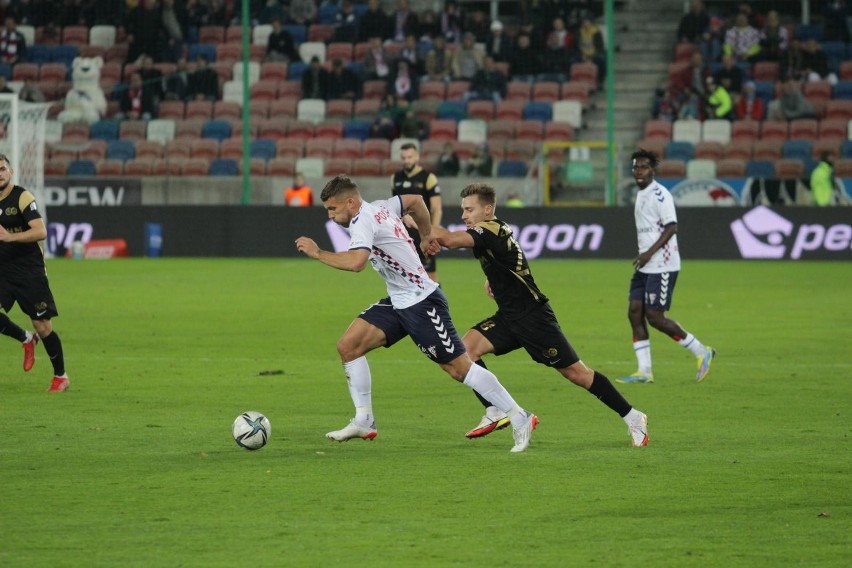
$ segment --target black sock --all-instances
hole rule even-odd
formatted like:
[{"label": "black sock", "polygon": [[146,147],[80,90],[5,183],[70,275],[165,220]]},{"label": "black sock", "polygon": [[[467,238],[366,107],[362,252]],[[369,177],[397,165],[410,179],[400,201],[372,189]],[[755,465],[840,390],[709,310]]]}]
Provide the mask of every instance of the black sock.
[{"label": "black sock", "polygon": [[62,345],[58,334],[54,331],[47,336],[42,338],[41,339],[50,359],[54,369],[54,376],[61,376],[65,374],[65,369]]},{"label": "black sock", "polygon": [[[479,400],[483,406],[487,408],[494,405],[481,395],[475,390],[471,389],[475,395]],[[480,359],[474,362],[474,363],[483,368],[487,370],[487,367],[483,361]]]},{"label": "black sock", "polygon": [[9,317],[4,313],[0,313],[0,334],[6,335],[23,343],[26,339],[26,332],[20,327],[9,319]]},{"label": "black sock", "polygon": [[620,393],[616,389],[607,377],[595,370],[593,381],[588,390],[592,394],[611,409],[619,414],[622,418],[629,413],[632,407]]}]

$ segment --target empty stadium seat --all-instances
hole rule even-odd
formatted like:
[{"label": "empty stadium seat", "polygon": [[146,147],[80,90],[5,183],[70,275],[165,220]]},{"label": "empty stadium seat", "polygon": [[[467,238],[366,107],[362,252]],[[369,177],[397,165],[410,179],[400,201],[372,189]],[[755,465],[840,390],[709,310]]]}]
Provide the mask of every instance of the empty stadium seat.
[{"label": "empty stadium seat", "polygon": [[361,140],[366,140],[370,135],[370,131],[371,123],[364,120],[352,120],[344,122],[343,135],[344,138],[353,138]]},{"label": "empty stadium seat", "polygon": [[462,99],[470,90],[470,82],[466,81],[451,81],[447,84],[446,99],[454,101]]},{"label": "empty stadium seat", "polygon": [[124,162],[119,160],[106,159],[97,161],[95,165],[96,171],[96,175],[101,177],[112,176],[120,176],[124,175]]},{"label": "empty stadium seat", "polygon": [[154,159],[152,158],[135,158],[124,162],[124,174],[128,176],[147,176],[152,174]]},{"label": "empty stadium seat", "polygon": [[[286,118],[271,118],[261,122],[258,131],[258,137],[267,139],[279,140],[287,137],[290,123],[290,119]],[[293,136],[293,138],[306,138],[314,132],[310,129],[310,133],[303,136]]]},{"label": "empty stadium seat", "polygon": [[383,139],[368,139],[363,141],[362,150],[362,154],[364,158],[377,160],[378,159],[390,159],[390,141]]},{"label": "empty stadium seat", "polygon": [[352,175],[357,177],[370,176],[378,176],[382,175],[381,165],[381,161],[376,159],[362,158],[357,158],[352,160]]},{"label": "empty stadium seat", "polygon": [[326,44],[320,41],[310,41],[302,43],[298,46],[298,51],[302,61],[305,62],[310,62],[313,57],[317,57],[321,63],[326,61]]},{"label": "empty stadium seat", "polygon": [[758,61],[753,66],[753,79],[757,81],[777,82],[779,78],[779,66],[778,62],[772,61]]},{"label": "empty stadium seat", "polygon": [[353,102],[348,99],[333,99],[326,102],[325,116],[328,118],[337,118],[347,120],[352,117],[353,107]]},{"label": "empty stadium seat", "polygon": [[323,121],[325,119],[326,111],[326,102],[322,99],[314,99],[306,98],[298,101],[297,106],[297,119],[310,122],[316,124]]},{"label": "empty stadium seat", "polygon": [[316,125],[314,136],[317,138],[338,139],[343,137],[343,127],[344,121],[335,119],[331,119],[322,122]]},{"label": "empty stadium seat", "polygon": [[479,119],[463,119],[458,124],[457,139],[461,141],[479,143],[486,142],[488,135],[487,121]]},{"label": "empty stadium seat", "polygon": [[275,140],[276,148],[276,157],[281,158],[296,159],[304,157],[304,151],[305,141],[301,139],[291,139],[284,138]]},{"label": "empty stadium seat", "polygon": [[748,177],[756,177],[771,178],[775,177],[774,161],[768,160],[751,160],[746,163],[745,175]]},{"label": "empty stadium seat", "polygon": [[812,140],[816,139],[818,131],[818,121],[814,119],[796,119],[791,121],[790,120],[788,134],[790,139]]},{"label": "empty stadium seat", "polygon": [[544,139],[554,141],[569,141],[574,139],[574,127],[569,122],[559,122],[553,121],[545,124]]},{"label": "empty stadium seat", "polygon": [[88,160],[94,163],[98,161],[106,158],[106,150],[107,142],[103,140],[90,140],[88,144],[82,148],[79,153],[79,158],[82,160]]},{"label": "empty stadium seat", "polygon": [[232,133],[231,122],[224,120],[207,120],[202,123],[201,134],[202,138],[212,139],[220,141],[231,137]]},{"label": "empty stadium seat", "polygon": [[429,138],[435,140],[455,140],[457,137],[457,125],[456,121],[448,119],[434,119],[428,124],[429,132]]},{"label": "empty stadium seat", "polygon": [[561,100],[553,103],[553,113],[552,120],[555,122],[566,122],[572,125],[573,129],[581,129],[583,126],[582,112],[583,112],[582,104],[578,101],[572,100]]},{"label": "empty stadium seat", "polygon": [[538,120],[544,122],[552,120],[552,116],[553,112],[552,103],[541,101],[530,101],[524,105],[522,117],[524,119]]},{"label": "empty stadium seat", "polygon": [[789,123],[785,121],[778,121],[768,120],[761,123],[761,140],[778,140],[783,141],[789,138]]},{"label": "empty stadium seat", "polygon": [[658,164],[657,175],[661,178],[682,178],[686,176],[686,162],[678,160],[665,159]]},{"label": "empty stadium seat", "polygon": [[672,140],[665,145],[665,159],[685,162],[694,158],[694,147],[692,142]]},{"label": "empty stadium seat", "polygon": [[134,142],[130,140],[110,140],[107,145],[106,158],[112,160],[126,161],[135,158],[135,152],[136,150]]},{"label": "empty stadium seat", "polygon": [[818,160],[825,154],[826,154],[833,159],[839,158],[841,149],[841,140],[834,138],[830,138],[826,139],[819,139],[813,142],[811,155],[803,160],[808,165],[808,159]]},{"label": "empty stadium seat", "polygon": [[467,107],[466,103],[460,100],[448,100],[439,102],[436,113],[436,119],[440,119],[444,120],[448,119],[457,122],[463,119],[467,118]]},{"label": "empty stadium seat", "polygon": [[200,158],[208,160],[211,160],[219,157],[219,141],[215,139],[209,139],[199,138],[189,142],[190,146],[190,158]]},{"label": "empty stadium seat", "polygon": [[507,84],[507,94],[505,98],[506,101],[513,101],[525,103],[531,99],[532,87],[530,83],[522,81],[509,81]]},{"label": "empty stadium seat", "polygon": [[158,141],[146,140],[135,141],[135,155],[136,159],[154,159],[163,157],[164,143]]},{"label": "empty stadium seat", "polygon": [[351,159],[360,158],[362,154],[362,141],[357,139],[347,138],[340,138],[342,139],[335,140],[332,145],[333,150],[332,154],[334,158],[346,158]]},{"label": "empty stadium seat", "polygon": [[96,167],[94,162],[90,160],[72,160],[67,167],[67,175],[72,176],[92,176],[96,175]]},{"label": "empty stadium seat", "polygon": [[115,120],[106,119],[104,120],[100,120],[92,124],[89,132],[90,139],[111,140],[119,139],[119,121]]},{"label": "empty stadium seat", "polygon": [[673,122],[669,121],[652,119],[645,122],[644,129],[644,139],[658,139],[668,141],[672,139]]},{"label": "empty stadium seat", "polygon": [[277,151],[276,143],[274,141],[266,139],[253,139],[250,144],[250,154],[251,158],[256,158],[266,160],[270,160],[276,157]]},{"label": "empty stadium seat", "polygon": [[732,125],[731,137],[732,141],[747,141],[754,142],[759,138],[760,124],[758,121],[745,120],[735,121]]},{"label": "empty stadium seat", "polygon": [[539,141],[543,139],[544,131],[544,123],[537,120],[523,120],[516,124],[515,135],[516,140],[530,140]]},{"label": "empty stadium seat", "polygon": [[692,144],[696,144],[702,140],[702,125],[701,121],[686,119],[675,120],[673,124],[672,133],[672,140],[679,142],[688,142]]},{"label": "empty stadium seat", "polygon": [[552,103],[560,99],[561,91],[561,87],[558,82],[550,81],[540,81],[533,84],[531,95],[533,101],[540,101]]},{"label": "empty stadium seat", "polygon": [[350,63],[353,59],[353,44],[346,42],[332,42],[327,45],[326,56],[327,60],[332,61],[339,59],[345,64]]},{"label": "empty stadium seat", "polygon": [[362,95],[363,98],[371,98],[384,99],[386,92],[386,82],[381,80],[368,80],[363,82]]},{"label": "empty stadium seat", "polygon": [[775,171],[775,177],[786,179],[794,179],[803,177],[805,169],[804,162],[798,159],[782,159],[776,161],[774,165]]},{"label": "empty stadium seat", "polygon": [[716,161],[708,159],[694,159],[687,162],[686,167],[686,177],[689,179],[700,179],[707,180],[716,178],[717,172]]},{"label": "empty stadium seat", "polygon": [[703,121],[701,137],[702,141],[718,142],[722,144],[727,144],[731,139],[731,133],[732,127],[730,121],[723,119],[711,119]]},{"label": "empty stadium seat", "polygon": [[527,172],[526,162],[519,160],[502,160],[497,166],[497,177],[525,177]]},{"label": "empty stadium seat", "polygon": [[150,141],[157,141],[163,144],[170,142],[174,138],[176,126],[174,120],[161,118],[148,121],[147,130],[147,139]]},{"label": "empty stadium seat", "polygon": [[752,158],[755,160],[776,160],[781,158],[781,153],[785,140],[773,139],[766,140],[762,139],[754,143]]},{"label": "empty stadium seat", "polygon": [[735,177],[744,177],[746,170],[746,161],[741,159],[724,159],[717,162],[717,169],[716,174],[718,178]]},{"label": "empty stadium seat", "polygon": [[190,158],[191,150],[190,141],[185,139],[176,139],[166,144],[164,151],[164,158],[168,160],[185,160]]},{"label": "empty stadium seat", "polygon": [[695,145],[694,159],[699,160],[711,160],[716,161],[722,159],[724,155],[724,147],[720,142],[708,141],[702,141]]},{"label": "empty stadium seat", "polygon": [[782,148],[782,158],[787,159],[795,159],[803,161],[811,158],[812,150],[812,146],[811,142],[807,140],[792,139],[784,142]]},{"label": "empty stadium seat", "polygon": [[208,172],[208,176],[237,176],[239,173],[239,169],[235,160],[218,158],[210,161]]},{"label": "empty stadium seat", "polygon": [[294,175],[296,171],[296,159],[285,157],[277,157],[267,162],[266,172],[268,176],[290,177]]},{"label": "empty stadium seat", "polygon": [[147,135],[147,121],[139,120],[122,120],[119,124],[119,138],[125,140],[131,140],[138,141],[145,140]]},{"label": "empty stadium seat", "polygon": [[442,81],[427,81],[420,82],[419,91],[419,98],[423,100],[434,100],[443,101],[446,97],[446,84]]}]

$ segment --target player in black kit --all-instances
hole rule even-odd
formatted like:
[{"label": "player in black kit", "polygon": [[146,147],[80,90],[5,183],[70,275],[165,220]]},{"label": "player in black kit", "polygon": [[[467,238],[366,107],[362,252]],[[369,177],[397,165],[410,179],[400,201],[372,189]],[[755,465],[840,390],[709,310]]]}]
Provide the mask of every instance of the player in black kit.
[{"label": "player in black kit", "polygon": [[36,345],[41,338],[54,369],[54,377],[49,392],[63,392],[69,387],[69,380],[65,372],[63,350],[59,336],[52,328],[51,318],[59,316],[48,282],[42,249],[37,242],[46,239],[47,231],[33,195],[27,190],[11,183],[13,171],[7,156],[0,154],[0,304],[7,313],[16,301],[24,313],[31,318],[36,334],[24,330],[11,321],[5,313],[0,312],[0,333],[21,341],[24,346],[24,370],[29,371],[34,363]]},{"label": "player in black kit", "polygon": [[[434,173],[428,172],[419,165],[419,155],[416,145],[412,143],[405,143],[400,148],[400,156],[403,163],[403,169],[396,172],[392,177],[392,195],[414,194],[422,196],[430,214],[432,226],[440,225],[442,213],[442,201],[437,178]],[[420,238],[417,229],[410,216],[406,216],[403,220],[418,252],[421,262],[426,270],[429,277],[436,282],[438,281],[436,270],[436,260],[434,256],[429,257],[422,254],[420,247]]]},{"label": "player in black kit", "polygon": [[[645,446],[648,440],[646,415],[632,407],[615,388],[608,378],[583,363],[563,333],[545,295],[539,290],[532,276],[526,256],[515,239],[509,226],[495,217],[495,190],[485,183],[473,183],[462,190],[462,218],[468,230],[452,232],[436,226],[432,231],[440,244],[451,249],[470,248],[480,262],[487,279],[485,286],[487,294],[497,302],[497,313],[474,325],[462,338],[472,360],[485,368],[481,356],[492,352],[499,356],[523,347],[535,361],[555,369],[573,383],[584,388],[621,416],[629,428],[633,446]],[[507,425],[506,417],[481,396],[480,400],[486,408],[486,414],[478,426],[465,435],[469,438],[481,437]]]}]

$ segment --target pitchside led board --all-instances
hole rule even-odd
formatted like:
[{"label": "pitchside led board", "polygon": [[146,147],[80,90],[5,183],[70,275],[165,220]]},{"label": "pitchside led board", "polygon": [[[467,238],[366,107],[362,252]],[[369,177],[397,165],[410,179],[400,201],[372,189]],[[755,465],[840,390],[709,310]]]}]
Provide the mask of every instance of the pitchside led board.
[{"label": "pitchside led board", "polygon": [[[52,244],[58,256],[64,253],[63,247],[76,240],[124,239],[132,256],[143,256],[145,252],[145,229],[147,224],[156,223],[162,227],[162,257],[298,257],[294,242],[301,235],[312,237],[326,250],[345,250],[349,242],[346,230],[330,221],[322,207],[305,208],[222,206],[52,206],[48,233],[58,236]],[[685,259],[827,260],[852,261],[852,207],[760,207],[678,207],[680,251]],[[517,240],[530,258],[581,258],[632,259],[636,253],[636,236],[632,207],[589,208],[547,208],[531,207],[512,209],[503,207],[497,210],[501,218],[512,226]],[[464,230],[457,207],[446,207],[443,215],[451,230]],[[469,251],[442,251],[444,258],[469,258]]]}]

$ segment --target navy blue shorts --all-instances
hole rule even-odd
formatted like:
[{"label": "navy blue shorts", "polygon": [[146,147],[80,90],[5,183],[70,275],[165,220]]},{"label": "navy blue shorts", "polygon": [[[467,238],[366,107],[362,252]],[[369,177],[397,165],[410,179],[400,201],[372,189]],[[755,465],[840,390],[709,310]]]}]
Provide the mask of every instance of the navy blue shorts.
[{"label": "navy blue shorts", "polygon": [[666,312],[671,308],[674,290],[679,271],[650,274],[635,271],[631,281],[629,296],[630,301],[638,300],[644,302],[646,310]]},{"label": "navy blue shorts", "polygon": [[464,345],[450,317],[446,298],[440,289],[436,289],[433,293],[420,302],[408,308],[398,310],[393,307],[389,298],[385,298],[375,303],[361,313],[359,317],[383,331],[386,337],[386,347],[390,347],[408,335],[425,355],[434,361],[443,364],[448,363],[466,352]]}]

